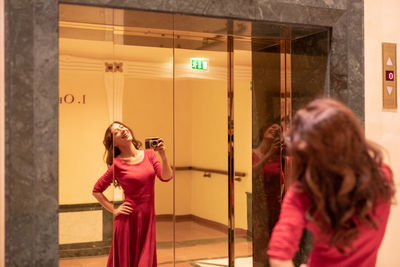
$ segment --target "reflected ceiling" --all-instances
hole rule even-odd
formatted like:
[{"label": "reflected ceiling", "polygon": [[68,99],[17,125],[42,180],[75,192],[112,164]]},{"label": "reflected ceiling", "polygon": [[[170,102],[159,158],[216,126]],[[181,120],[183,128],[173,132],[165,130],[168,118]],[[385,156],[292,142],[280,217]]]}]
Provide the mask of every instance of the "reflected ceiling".
[{"label": "reflected ceiling", "polygon": [[257,38],[276,40],[292,40],[319,33],[328,30],[328,28],[293,25],[285,25],[267,22],[253,21],[246,21],[185,15],[154,12],[145,12],[133,10],[112,9],[84,6],[61,4],[59,17],[60,25],[60,37],[94,40],[109,40],[113,30],[117,37],[115,41],[128,45],[137,45],[161,47],[172,47],[172,40],[174,36],[175,46],[190,49],[199,49],[226,50],[226,47],[220,48],[221,41],[229,35],[245,38]]},{"label": "reflected ceiling", "polygon": [[[327,28],[315,27],[305,27],[290,25],[282,25],[264,22],[256,22],[194,16],[116,9],[60,4],[59,25],[60,47],[64,53],[72,56],[85,57],[97,59],[108,58],[116,58],[130,60],[153,62],[172,62],[172,52],[168,53],[162,52],[158,48],[175,48],[189,50],[188,54],[197,55],[214,52],[227,52],[227,37],[234,35],[235,65],[250,66],[251,51],[266,51],[269,47],[278,46],[281,39],[297,39],[327,31]],[[226,65],[226,53],[221,56],[215,56],[214,65],[222,66]],[[200,53],[193,53],[194,49]],[[154,57],[149,57],[149,53]]]}]

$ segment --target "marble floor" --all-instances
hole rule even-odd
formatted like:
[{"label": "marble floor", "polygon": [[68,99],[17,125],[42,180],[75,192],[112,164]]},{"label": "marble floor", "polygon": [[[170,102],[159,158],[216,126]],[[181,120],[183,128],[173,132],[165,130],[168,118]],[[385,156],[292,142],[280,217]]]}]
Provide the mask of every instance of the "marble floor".
[{"label": "marble floor", "polygon": [[[175,267],[200,267],[227,266],[228,248],[227,237],[227,233],[218,229],[193,221],[176,222],[175,259]],[[157,250],[158,266],[167,267],[173,267],[173,239],[172,222],[166,221],[157,222]],[[252,244],[245,236],[237,235],[235,238],[235,253],[237,265],[242,267],[251,266]],[[100,256],[96,257],[76,258],[62,259],[58,262],[60,267],[91,267],[106,266],[107,256]]]}]

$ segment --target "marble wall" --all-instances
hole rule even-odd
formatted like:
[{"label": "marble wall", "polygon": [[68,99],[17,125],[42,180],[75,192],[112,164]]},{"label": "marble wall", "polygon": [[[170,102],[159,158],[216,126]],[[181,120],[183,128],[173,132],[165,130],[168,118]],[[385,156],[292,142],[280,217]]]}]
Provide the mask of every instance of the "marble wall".
[{"label": "marble wall", "polygon": [[[6,243],[6,266],[58,266],[58,75],[58,0],[10,0],[5,2],[5,98],[6,104],[5,141]],[[269,0],[219,0],[158,0],[154,1],[132,0],[66,0],[62,3],[68,3],[169,12],[206,16],[212,16],[279,23],[290,23],[331,27],[327,85],[327,92],[348,104],[363,121],[364,114],[363,7],[363,0]]]},{"label": "marble wall", "polygon": [[6,233],[5,240],[6,244],[5,257],[6,266],[57,266],[58,244],[57,234],[58,230],[58,80],[58,56],[57,13],[58,5],[57,1],[27,1],[5,1],[5,100],[6,104],[5,139],[5,204],[6,220],[5,225]]}]

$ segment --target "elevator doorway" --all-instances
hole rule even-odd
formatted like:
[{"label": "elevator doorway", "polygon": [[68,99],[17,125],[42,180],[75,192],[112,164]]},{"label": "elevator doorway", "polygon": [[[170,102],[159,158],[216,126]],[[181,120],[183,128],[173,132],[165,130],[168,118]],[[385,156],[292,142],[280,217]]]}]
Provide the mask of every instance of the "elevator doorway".
[{"label": "elevator doorway", "polygon": [[[96,262],[105,265],[113,234],[113,217],[96,202],[91,193],[94,183],[107,169],[103,159],[102,137],[107,126],[114,121],[122,121],[132,128],[137,138],[143,141],[147,137],[158,136],[164,138],[167,148],[167,156],[176,176],[170,183],[155,182],[156,235],[158,266],[269,266],[265,253],[270,233],[279,213],[281,198],[285,191],[285,177],[288,167],[284,146],[273,146],[275,138],[280,140],[289,127],[292,114],[300,107],[313,98],[327,94],[326,79],[329,43],[329,30],[322,28],[276,25],[269,23],[242,21],[130,10],[102,8],[61,4],[60,9],[60,127],[60,201],[60,266],[87,266]],[[105,194],[116,206],[124,201],[124,193],[120,188],[111,186]],[[295,265],[305,260],[310,239],[306,235]],[[270,151],[270,156],[262,166],[255,166]]]}]

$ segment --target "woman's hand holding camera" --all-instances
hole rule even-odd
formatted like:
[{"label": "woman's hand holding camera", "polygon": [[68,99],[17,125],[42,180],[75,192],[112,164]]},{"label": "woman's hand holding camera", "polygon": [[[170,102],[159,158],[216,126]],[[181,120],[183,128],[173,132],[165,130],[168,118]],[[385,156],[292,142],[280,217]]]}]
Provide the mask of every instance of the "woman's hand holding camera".
[{"label": "woman's hand holding camera", "polygon": [[269,153],[271,156],[274,155],[279,154],[281,150],[281,149],[283,146],[283,141],[280,137],[280,136],[274,139],[269,151]]},{"label": "woman's hand holding camera", "polygon": [[127,215],[131,214],[133,210],[131,206],[131,203],[127,202],[123,202],[118,208],[114,209],[113,214],[115,217],[122,214],[123,215]]},{"label": "woman's hand holding camera", "polygon": [[153,147],[155,148],[153,149],[161,154],[164,154],[166,149],[165,146],[164,140],[161,138],[159,138],[157,146]]}]

